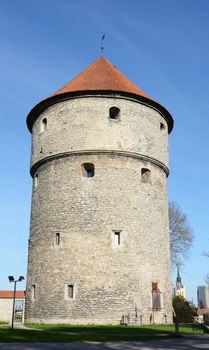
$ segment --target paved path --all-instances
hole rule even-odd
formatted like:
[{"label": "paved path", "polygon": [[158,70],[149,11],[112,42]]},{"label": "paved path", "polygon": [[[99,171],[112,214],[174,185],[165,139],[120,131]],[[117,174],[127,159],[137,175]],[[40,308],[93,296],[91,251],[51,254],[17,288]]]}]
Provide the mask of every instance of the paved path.
[{"label": "paved path", "polygon": [[168,349],[175,350],[200,350],[205,349],[209,350],[209,335],[203,335],[201,336],[185,336],[181,338],[173,339],[155,340],[143,342],[110,342],[100,343],[102,342],[92,343],[88,342],[84,343],[0,343],[0,350],[164,350]]}]

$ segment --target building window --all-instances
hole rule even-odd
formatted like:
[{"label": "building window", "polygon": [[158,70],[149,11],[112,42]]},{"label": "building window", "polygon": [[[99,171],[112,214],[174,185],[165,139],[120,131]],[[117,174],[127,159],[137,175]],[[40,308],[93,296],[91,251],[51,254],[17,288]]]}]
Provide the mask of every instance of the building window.
[{"label": "building window", "polygon": [[70,299],[74,299],[74,285],[73,284],[69,284],[68,286],[67,284],[67,297]]},{"label": "building window", "polygon": [[114,231],[114,242],[116,246],[120,246],[121,242],[121,231]]},{"label": "building window", "polygon": [[110,108],[109,111],[109,118],[115,120],[119,119],[120,115],[120,109],[117,107],[114,106]]},{"label": "building window", "polygon": [[120,230],[113,230],[112,233],[112,247],[115,248],[119,248],[122,244],[122,231]]},{"label": "building window", "polygon": [[161,310],[162,306],[161,308],[161,293],[157,282],[152,282],[152,306],[153,310]]},{"label": "building window", "polygon": [[94,164],[90,163],[86,163],[82,164],[82,170],[83,176],[88,177],[94,177],[95,171],[95,169]]},{"label": "building window", "polygon": [[36,174],[34,178],[34,184],[35,190],[38,186],[39,182],[39,174]]},{"label": "building window", "polygon": [[141,171],[141,178],[143,183],[151,183],[151,172],[150,170],[146,168],[142,168]]},{"label": "building window", "polygon": [[164,123],[160,123],[160,129],[161,131],[165,130],[165,126]]},{"label": "building window", "polygon": [[36,297],[36,286],[34,283],[32,286],[32,299],[33,301]]},{"label": "building window", "polygon": [[60,245],[60,232],[56,232],[55,235],[55,245],[58,246]]},{"label": "building window", "polygon": [[43,118],[41,122],[41,132],[43,132],[47,130],[47,118]]}]

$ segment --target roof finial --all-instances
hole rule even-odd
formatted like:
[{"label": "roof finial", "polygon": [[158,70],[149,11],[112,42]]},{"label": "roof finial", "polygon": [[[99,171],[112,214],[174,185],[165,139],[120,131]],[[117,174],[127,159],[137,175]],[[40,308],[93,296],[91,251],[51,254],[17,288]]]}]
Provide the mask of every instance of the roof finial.
[{"label": "roof finial", "polygon": [[105,34],[102,35],[101,44],[101,55],[102,57],[103,53],[104,48],[103,43],[105,36]]}]

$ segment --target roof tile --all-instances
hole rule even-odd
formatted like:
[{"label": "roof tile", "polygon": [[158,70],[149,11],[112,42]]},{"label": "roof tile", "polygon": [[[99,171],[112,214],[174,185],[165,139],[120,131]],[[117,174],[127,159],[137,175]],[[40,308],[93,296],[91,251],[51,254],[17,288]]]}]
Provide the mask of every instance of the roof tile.
[{"label": "roof tile", "polygon": [[[0,299],[4,298],[11,299],[14,297],[14,291],[10,290],[0,290]],[[16,296],[17,300],[19,298],[24,299],[25,297],[25,291],[16,291]]]},{"label": "roof tile", "polygon": [[49,97],[65,93],[71,92],[91,90],[97,91],[101,90],[102,91],[106,90],[113,91],[120,91],[128,93],[133,93],[150,99],[150,97],[146,94],[133,83],[103,56],[101,56],[83,71],[69,82],[62,88]]}]

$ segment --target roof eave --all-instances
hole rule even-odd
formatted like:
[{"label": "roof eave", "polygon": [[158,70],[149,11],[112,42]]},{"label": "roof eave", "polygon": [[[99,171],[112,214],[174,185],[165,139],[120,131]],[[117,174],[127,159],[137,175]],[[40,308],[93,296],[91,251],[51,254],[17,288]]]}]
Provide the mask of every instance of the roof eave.
[{"label": "roof eave", "polygon": [[108,90],[81,90],[83,91],[68,92],[60,94],[54,95],[42,101],[35,106],[33,108],[29,113],[27,117],[27,125],[30,132],[32,132],[32,128],[33,124],[42,112],[52,105],[71,98],[88,95],[118,95],[131,98],[149,106],[155,109],[162,114],[168,125],[168,130],[169,134],[172,131],[174,122],[172,117],[170,113],[168,112],[166,108],[161,105],[153,100],[150,99],[143,96],[128,92]]}]

